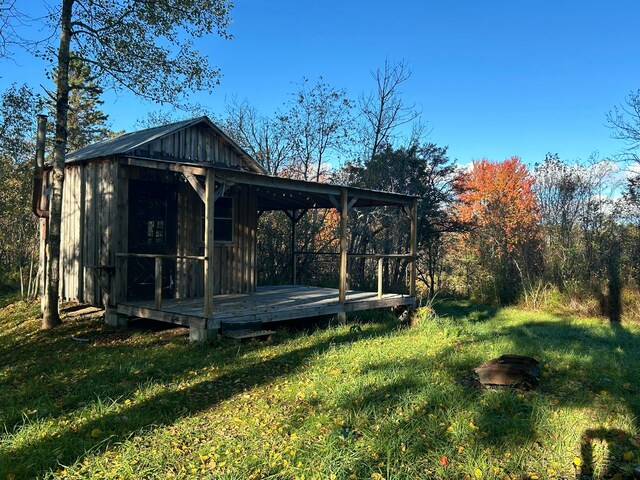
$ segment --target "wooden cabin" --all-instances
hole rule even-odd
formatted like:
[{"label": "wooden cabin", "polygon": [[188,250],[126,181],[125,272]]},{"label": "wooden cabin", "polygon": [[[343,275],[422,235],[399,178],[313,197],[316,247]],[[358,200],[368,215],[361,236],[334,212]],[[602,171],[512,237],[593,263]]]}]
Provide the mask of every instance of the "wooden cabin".
[{"label": "wooden cabin", "polygon": [[[265,169],[206,116],[125,134],[89,146],[67,155],[63,195],[60,298],[106,307],[106,322],[112,325],[123,325],[129,317],[142,317],[189,326],[192,341],[204,340],[224,326],[236,322],[271,322],[329,314],[345,317],[345,312],[413,304],[415,299],[416,217],[416,199],[410,196],[335,185],[267,176]],[[297,285],[294,260],[299,252],[291,252],[294,267],[291,286],[257,286],[256,263],[256,243],[258,219],[263,211],[284,210],[291,220],[291,232],[295,240],[297,222],[306,211],[315,208],[336,208],[341,214],[339,289],[331,289]],[[377,258],[380,266],[377,292],[356,292],[347,290],[347,220],[350,209],[395,205],[411,218],[411,251],[401,255],[366,255]],[[409,295],[382,292],[382,259],[392,256],[411,260]]]}]

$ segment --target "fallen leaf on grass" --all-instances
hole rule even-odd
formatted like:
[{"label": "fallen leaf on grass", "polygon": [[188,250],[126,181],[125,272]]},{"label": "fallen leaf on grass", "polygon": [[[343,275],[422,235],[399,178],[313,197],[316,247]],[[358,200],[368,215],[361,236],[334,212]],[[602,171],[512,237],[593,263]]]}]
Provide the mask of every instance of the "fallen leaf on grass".
[{"label": "fallen leaf on grass", "polygon": [[450,463],[450,462],[447,456],[443,455],[440,458],[440,464],[445,467],[449,465]]}]

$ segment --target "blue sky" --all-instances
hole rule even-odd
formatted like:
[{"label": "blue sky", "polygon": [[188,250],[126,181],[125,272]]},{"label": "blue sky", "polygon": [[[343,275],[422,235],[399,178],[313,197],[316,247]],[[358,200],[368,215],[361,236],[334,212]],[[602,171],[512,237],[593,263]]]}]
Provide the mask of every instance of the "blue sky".
[{"label": "blue sky", "polygon": [[[640,88],[639,30],[640,2],[630,1],[446,1],[333,1],[236,0],[230,32],[235,36],[231,41],[209,37],[200,47],[223,72],[222,84],[211,92],[194,95],[191,99],[222,114],[226,97],[236,96],[246,99],[266,115],[278,109],[303,75],[314,81],[320,75],[333,86],[346,89],[351,99],[374,87],[370,72],[383,65],[385,58],[405,61],[413,68],[413,77],[402,86],[405,100],[418,105],[432,130],[428,140],[448,146],[450,154],[462,164],[484,157],[497,161],[516,154],[529,164],[542,160],[546,152],[557,153],[566,160],[585,159],[597,149],[602,157],[616,154],[624,145],[611,137],[611,131],[606,126],[606,112],[623,100],[630,90]],[[115,129],[132,130],[135,121],[158,106],[142,102],[129,95],[106,95],[104,109],[110,116]],[[36,88],[45,83],[43,65],[19,55],[16,64],[2,64],[0,87],[26,79]]]}]

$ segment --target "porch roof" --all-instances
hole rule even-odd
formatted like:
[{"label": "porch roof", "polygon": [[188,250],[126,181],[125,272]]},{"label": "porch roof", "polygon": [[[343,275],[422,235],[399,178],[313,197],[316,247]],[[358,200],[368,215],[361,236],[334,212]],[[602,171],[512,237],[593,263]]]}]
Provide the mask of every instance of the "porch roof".
[{"label": "porch roof", "polygon": [[134,157],[126,157],[121,161],[127,165],[178,172],[199,177],[205,177],[208,169],[214,169],[216,182],[228,185],[251,185],[256,187],[258,198],[258,209],[264,211],[321,208],[338,208],[340,199],[341,191],[346,189],[350,208],[381,206],[410,206],[418,197],[411,195],[340,185],[299,180],[254,173],[230,168],[199,163],[179,163],[163,160]]}]

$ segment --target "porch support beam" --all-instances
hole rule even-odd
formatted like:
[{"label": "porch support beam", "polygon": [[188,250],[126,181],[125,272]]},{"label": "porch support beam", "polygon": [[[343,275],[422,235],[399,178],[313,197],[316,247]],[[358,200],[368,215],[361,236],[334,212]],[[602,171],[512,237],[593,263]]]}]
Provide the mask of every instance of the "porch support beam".
[{"label": "porch support beam", "polygon": [[294,209],[290,218],[291,220],[291,281],[292,285],[297,285],[297,256],[296,252],[297,238],[297,234],[296,230],[297,222],[296,217],[297,211]]},{"label": "porch support beam", "polygon": [[418,218],[417,199],[414,199],[412,203],[411,210],[410,246],[410,255],[412,256],[410,274],[410,279],[409,292],[412,297],[416,295],[417,262],[417,224]]},{"label": "porch support beam", "polygon": [[162,267],[162,258],[158,257],[155,257],[155,286],[154,301],[155,309],[160,310],[162,309],[162,286],[163,288],[162,279],[162,274],[163,276]]},{"label": "porch support beam", "polygon": [[384,257],[380,256],[382,257],[378,257],[377,261],[378,265],[377,274],[378,289],[377,294],[378,292],[378,297],[380,300],[383,296],[383,265]]},{"label": "porch support beam", "polygon": [[120,164],[137,167],[148,168],[165,171],[177,172],[181,173],[188,172],[194,175],[199,175],[204,176],[209,168],[192,165],[178,163],[174,161],[163,161],[130,156],[126,156],[120,162]]},{"label": "porch support beam", "polygon": [[339,284],[339,302],[343,305],[346,301],[347,275],[347,230],[348,208],[348,202],[347,189],[342,189],[340,197],[340,261]]},{"label": "porch support beam", "polygon": [[327,196],[329,200],[336,210],[339,212],[341,211],[341,205],[337,198],[333,195],[329,194]]},{"label": "porch support beam", "polygon": [[204,315],[207,319],[211,316],[213,304],[214,286],[214,221],[215,199],[215,174],[213,169],[207,169],[205,191],[206,195],[205,208],[205,250],[204,271]]},{"label": "porch support beam", "polygon": [[340,202],[338,210],[340,213],[340,259],[339,282],[339,301],[341,309],[337,314],[337,321],[341,324],[346,324],[346,303],[347,281],[348,264],[347,241],[347,224],[349,207],[348,202],[348,189],[342,188],[340,192]]},{"label": "porch support beam", "polygon": [[202,201],[202,202],[206,202],[206,195],[205,190],[195,176],[191,173],[187,172],[182,172],[185,178],[196,192]]}]

